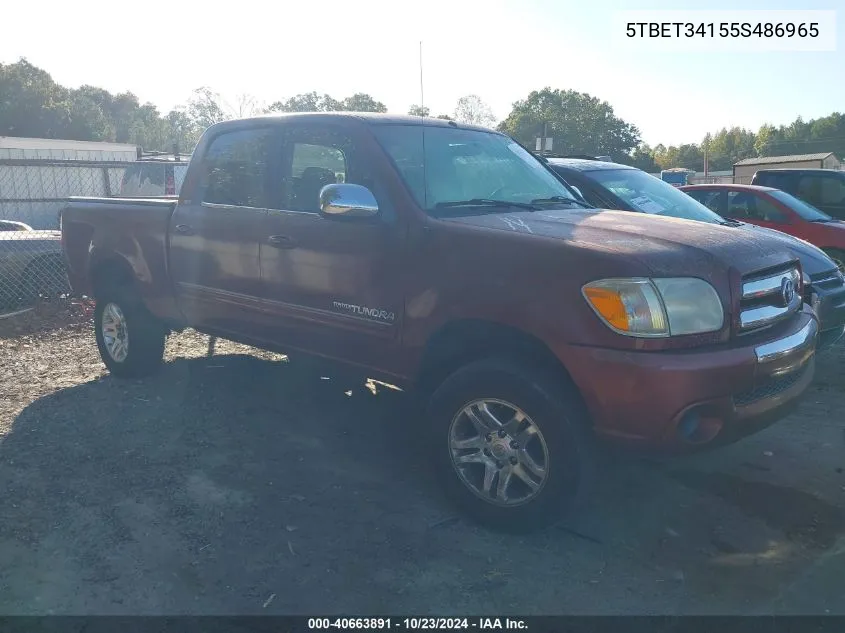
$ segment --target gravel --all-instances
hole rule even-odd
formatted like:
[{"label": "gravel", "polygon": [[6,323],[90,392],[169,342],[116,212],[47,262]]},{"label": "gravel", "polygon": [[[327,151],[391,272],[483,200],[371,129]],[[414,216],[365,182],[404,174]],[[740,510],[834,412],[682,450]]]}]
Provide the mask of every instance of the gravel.
[{"label": "gravel", "polygon": [[562,525],[522,538],[492,533],[464,521],[435,486],[421,438],[420,417],[405,394],[373,385],[346,384],[299,371],[282,356],[221,340],[209,358],[208,337],[189,330],[168,338],[163,371],[145,380],[117,380],[107,375],[96,352],[88,304],[46,307],[0,324],[0,614],[387,614],[676,614],[845,613],[842,565],[845,495],[842,455],[843,346],[819,358],[816,381],[798,412],[765,431],[723,450],[660,464],[607,455],[592,505]]}]

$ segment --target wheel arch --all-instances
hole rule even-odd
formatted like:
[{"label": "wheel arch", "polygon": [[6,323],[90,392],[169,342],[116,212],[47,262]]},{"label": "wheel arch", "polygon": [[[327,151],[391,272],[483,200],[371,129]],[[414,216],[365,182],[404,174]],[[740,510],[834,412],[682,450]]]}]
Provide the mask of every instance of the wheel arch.
[{"label": "wheel arch", "polygon": [[530,364],[574,385],[572,377],[566,367],[540,338],[516,327],[495,322],[478,319],[461,319],[446,323],[431,335],[427,341],[419,368],[415,376],[415,386],[425,394],[431,394],[438,385],[459,368],[471,362],[487,358],[506,358]]},{"label": "wheel arch", "polygon": [[115,253],[93,257],[89,269],[89,277],[91,281],[91,287],[94,297],[100,296],[106,288],[127,288],[131,290],[136,290],[136,277],[133,269],[125,258]]}]

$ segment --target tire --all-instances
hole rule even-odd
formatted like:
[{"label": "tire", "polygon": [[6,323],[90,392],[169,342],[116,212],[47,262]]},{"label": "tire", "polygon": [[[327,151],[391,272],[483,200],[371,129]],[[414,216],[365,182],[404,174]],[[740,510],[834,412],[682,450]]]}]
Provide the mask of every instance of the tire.
[{"label": "tire", "polygon": [[[97,296],[94,323],[97,346],[102,359],[110,373],[118,377],[137,378],[151,375],[159,369],[163,361],[166,330],[156,318],[148,312],[139,299],[128,292],[110,289]],[[123,323],[125,352],[107,343],[103,325],[114,333],[115,316]]]},{"label": "tire", "polygon": [[[460,369],[444,381],[430,398],[428,409],[434,463],[446,493],[470,517],[488,527],[509,532],[528,532],[547,526],[573,510],[588,494],[595,466],[595,449],[584,405],[575,387],[564,377],[559,381],[552,381],[549,375],[507,360],[489,359],[474,362]],[[466,407],[481,400],[487,400],[487,410],[502,422],[510,418],[517,421],[522,413],[527,416],[520,425],[523,430],[494,437],[492,443],[485,437],[473,438],[478,429],[466,412]],[[498,497],[501,478],[506,476],[504,495]],[[468,459],[468,463],[456,466],[455,459]],[[483,492],[487,479],[492,496]],[[536,491],[526,484],[526,477],[533,481]],[[525,431],[526,425],[537,429],[533,433]],[[452,446],[473,446],[455,451]],[[476,417],[485,418],[475,406]],[[527,451],[531,459],[524,458]]]},{"label": "tire", "polygon": [[837,249],[822,249],[837,265],[841,271],[845,271],[845,251]]}]

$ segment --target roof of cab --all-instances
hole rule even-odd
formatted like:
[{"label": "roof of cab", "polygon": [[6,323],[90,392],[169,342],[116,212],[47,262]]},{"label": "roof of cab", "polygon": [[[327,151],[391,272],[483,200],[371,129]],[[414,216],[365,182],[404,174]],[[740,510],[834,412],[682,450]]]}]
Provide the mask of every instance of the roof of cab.
[{"label": "roof of cab", "polygon": [[636,168],[627,165],[610,162],[595,160],[568,158],[547,158],[549,165],[553,167],[558,166],[568,168],[577,171],[585,172],[603,170],[617,170],[621,169],[636,170]]},{"label": "roof of cab", "polygon": [[344,121],[354,121],[369,125],[406,125],[447,128],[453,128],[482,131],[497,134],[501,133],[489,128],[462,123],[455,121],[429,117],[363,112],[309,112],[305,113],[275,113],[240,119],[236,119],[215,124],[213,127],[218,130],[230,127],[242,127],[252,125],[266,125],[268,120],[281,122],[296,119],[312,123],[326,123]]}]

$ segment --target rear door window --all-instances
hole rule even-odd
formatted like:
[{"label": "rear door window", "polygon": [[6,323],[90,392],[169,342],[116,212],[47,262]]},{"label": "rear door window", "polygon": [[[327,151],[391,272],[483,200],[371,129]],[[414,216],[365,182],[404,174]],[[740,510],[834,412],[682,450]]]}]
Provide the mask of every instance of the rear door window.
[{"label": "rear door window", "polygon": [[275,136],[272,130],[267,128],[257,128],[223,133],[212,141],[201,163],[203,167],[202,178],[203,202],[223,205],[259,208],[270,208],[271,202],[269,175],[269,164],[271,157],[271,149]]}]

